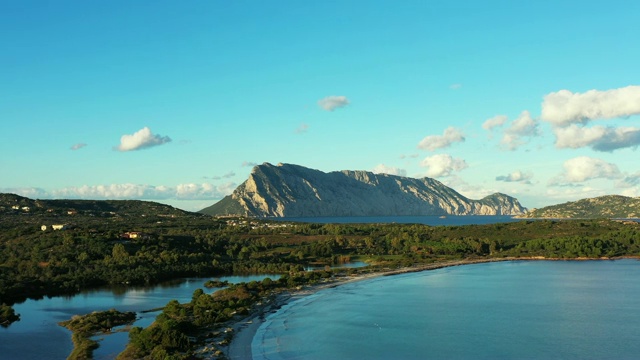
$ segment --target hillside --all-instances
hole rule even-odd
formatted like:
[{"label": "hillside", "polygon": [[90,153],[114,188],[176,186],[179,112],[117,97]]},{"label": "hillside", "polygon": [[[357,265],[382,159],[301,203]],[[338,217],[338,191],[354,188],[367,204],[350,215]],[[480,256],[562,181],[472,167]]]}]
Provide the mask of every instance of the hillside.
[{"label": "hillside", "polygon": [[578,201],[565,203],[546,207],[539,209],[534,209],[519,217],[528,218],[640,218],[640,198],[627,197],[616,195],[608,195],[599,197],[583,199]]},{"label": "hillside", "polygon": [[346,170],[326,173],[297,165],[265,163],[254,167],[248,179],[234,190],[233,194],[199,212],[211,215],[243,215],[259,217],[307,217],[330,216],[377,216],[440,215],[518,215],[526,211],[515,198],[498,193],[486,197],[480,200],[472,200],[467,198],[436,180],[427,177],[419,179],[367,172]]},{"label": "hillside", "polygon": [[200,214],[177,209],[171,206],[150,201],[128,200],[72,200],[68,199],[54,200],[36,200],[14,194],[0,193],[0,213],[5,215],[16,214],[53,217],[81,215],[95,217],[133,217],[148,216],[152,215],[170,217],[197,216]]}]

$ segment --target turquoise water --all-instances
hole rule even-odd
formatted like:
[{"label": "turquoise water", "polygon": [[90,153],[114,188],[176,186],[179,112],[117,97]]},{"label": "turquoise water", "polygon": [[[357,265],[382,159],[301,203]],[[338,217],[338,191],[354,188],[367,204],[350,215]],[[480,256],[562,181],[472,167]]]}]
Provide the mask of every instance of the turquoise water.
[{"label": "turquoise water", "polygon": [[254,359],[578,359],[638,359],[640,347],[640,262],[633,260],[612,261],[525,261],[477,264],[367,280],[320,291],[315,294],[290,303],[277,312],[268,316],[253,340],[252,348]]}]

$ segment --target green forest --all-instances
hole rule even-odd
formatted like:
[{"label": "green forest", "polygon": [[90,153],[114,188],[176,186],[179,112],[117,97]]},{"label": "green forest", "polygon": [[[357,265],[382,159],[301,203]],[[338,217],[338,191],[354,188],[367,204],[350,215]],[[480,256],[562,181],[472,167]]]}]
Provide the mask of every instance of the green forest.
[{"label": "green forest", "polygon": [[[147,212],[126,216],[43,215],[5,214],[0,218],[0,320],[4,327],[19,319],[10,305],[28,298],[77,293],[81,290],[101,286],[123,286],[154,283],[184,277],[260,273],[283,274],[278,280],[229,285],[211,295],[197,291],[189,304],[169,303],[153,325],[147,329],[133,328],[130,334],[130,346],[120,358],[136,358],[153,354],[153,358],[188,358],[202,333],[213,335],[215,328],[236,315],[249,312],[253,304],[279,291],[357,272],[367,272],[418,266],[459,259],[546,258],[556,259],[609,258],[640,255],[640,223],[601,219],[589,220],[532,220],[488,225],[430,226],[418,224],[325,224],[274,222],[239,218],[216,218],[187,213],[162,216]],[[358,260],[370,265],[362,269],[305,271],[304,267],[336,264]],[[43,224],[66,223],[63,230],[42,229]]]}]

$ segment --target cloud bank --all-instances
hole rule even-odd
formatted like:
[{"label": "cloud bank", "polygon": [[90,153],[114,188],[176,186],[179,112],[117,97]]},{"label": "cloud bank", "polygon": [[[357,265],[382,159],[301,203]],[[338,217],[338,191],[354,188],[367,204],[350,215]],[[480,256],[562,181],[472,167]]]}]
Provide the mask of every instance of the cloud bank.
[{"label": "cloud bank", "polygon": [[338,108],[345,107],[350,103],[346,96],[328,96],[318,101],[318,105],[323,109],[327,111],[332,111]]},{"label": "cloud bank", "polygon": [[143,149],[161,145],[173,141],[167,136],[154,135],[148,127],[145,127],[131,135],[124,134],[121,138],[120,144],[113,149],[123,152]]},{"label": "cloud bank", "polygon": [[174,199],[179,200],[211,200],[220,199],[232,193],[236,186],[233,182],[217,186],[209,183],[197,184],[189,183],[191,184],[180,184],[176,186],[160,186],[133,184],[118,184],[70,187],[48,191],[37,188],[23,188],[1,189],[0,191],[13,193],[31,198],[50,199],[62,198],[65,199],[113,199],[122,200],[127,199],[160,200]]},{"label": "cloud bank", "polygon": [[417,147],[420,149],[431,151],[435,151],[435,150],[448,147],[457,142],[464,142],[465,140],[464,134],[459,130],[453,127],[449,127],[444,130],[443,135],[433,135],[427,136],[421,140]]},{"label": "cloud bank", "polygon": [[395,167],[388,166],[384,164],[378,164],[372,171],[373,173],[380,174],[385,174],[401,176],[405,177],[408,175],[407,174],[406,170]]}]

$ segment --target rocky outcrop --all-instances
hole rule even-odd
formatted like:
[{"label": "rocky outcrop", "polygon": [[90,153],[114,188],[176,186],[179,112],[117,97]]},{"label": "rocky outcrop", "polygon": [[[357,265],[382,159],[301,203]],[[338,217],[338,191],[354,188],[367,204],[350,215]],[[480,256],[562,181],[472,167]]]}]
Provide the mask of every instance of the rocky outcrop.
[{"label": "rocky outcrop", "polygon": [[199,212],[212,215],[243,215],[259,217],[309,217],[332,216],[393,216],[416,215],[518,215],[526,211],[515,198],[499,193],[494,194],[479,200],[470,200],[437,180],[429,178],[418,179],[384,174],[375,174],[365,171],[340,171],[328,173],[291,164],[279,164],[275,166],[267,162],[253,168],[249,178],[230,195],[213,205]]}]

